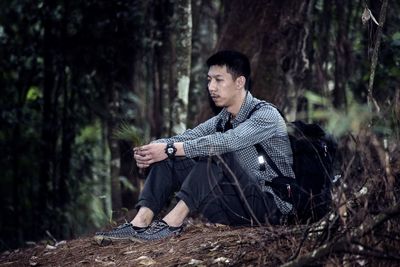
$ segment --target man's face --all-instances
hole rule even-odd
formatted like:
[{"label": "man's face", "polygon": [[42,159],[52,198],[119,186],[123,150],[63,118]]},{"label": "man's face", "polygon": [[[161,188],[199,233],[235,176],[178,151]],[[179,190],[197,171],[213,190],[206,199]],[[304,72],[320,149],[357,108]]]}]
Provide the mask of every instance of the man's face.
[{"label": "man's face", "polygon": [[208,75],[208,89],[212,99],[217,107],[228,107],[232,105],[237,101],[238,101],[240,90],[241,89],[237,81],[240,77],[234,80],[231,74],[227,72],[226,66],[222,66],[214,65],[209,68]]}]

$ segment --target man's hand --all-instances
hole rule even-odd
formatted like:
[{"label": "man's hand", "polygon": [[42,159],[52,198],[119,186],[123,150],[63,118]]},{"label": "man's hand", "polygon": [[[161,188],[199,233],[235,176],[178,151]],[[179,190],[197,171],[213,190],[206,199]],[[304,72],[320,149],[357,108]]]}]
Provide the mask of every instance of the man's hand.
[{"label": "man's hand", "polygon": [[151,164],[156,162],[161,161],[167,158],[167,156],[165,152],[166,144],[164,143],[153,143],[155,144],[150,144],[139,147],[136,147],[133,149],[134,153],[134,157],[136,161],[137,166],[140,168],[146,168],[150,166]]}]

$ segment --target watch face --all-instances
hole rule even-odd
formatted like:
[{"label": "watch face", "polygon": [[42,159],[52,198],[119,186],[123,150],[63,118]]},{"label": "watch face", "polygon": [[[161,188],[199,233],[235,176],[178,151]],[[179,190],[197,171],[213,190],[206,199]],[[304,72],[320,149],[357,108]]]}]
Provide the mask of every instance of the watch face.
[{"label": "watch face", "polygon": [[168,148],[167,151],[168,154],[172,154],[174,151],[174,149],[172,148]]}]

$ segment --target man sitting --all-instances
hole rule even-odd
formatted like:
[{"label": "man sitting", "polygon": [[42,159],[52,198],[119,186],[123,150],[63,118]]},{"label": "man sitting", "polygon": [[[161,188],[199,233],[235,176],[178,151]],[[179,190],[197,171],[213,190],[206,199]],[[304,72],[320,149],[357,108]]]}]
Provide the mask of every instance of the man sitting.
[{"label": "man sitting", "polygon": [[[268,164],[259,160],[255,144],[260,144],[276,164],[283,175],[294,178],[292,167],[292,153],[285,123],[278,111],[272,105],[263,105],[248,116],[255,106],[262,101],[254,97],[246,88],[250,75],[250,63],[246,56],[236,51],[218,51],[207,60],[208,69],[208,91],[215,105],[223,109],[219,114],[191,129],[172,137],[154,141],[149,144],[134,148],[134,157],[139,168],[151,168],[137,204],[138,212],[130,223],[126,223],[108,232],[96,233],[96,238],[112,240],[154,240],[176,235],[182,231],[185,218],[192,212],[200,213],[211,222],[230,225],[279,224],[283,216],[291,212],[292,205],[280,199],[265,182],[277,176]],[[154,220],[176,191],[177,205],[160,220]],[[262,169],[259,164],[265,164]]]}]

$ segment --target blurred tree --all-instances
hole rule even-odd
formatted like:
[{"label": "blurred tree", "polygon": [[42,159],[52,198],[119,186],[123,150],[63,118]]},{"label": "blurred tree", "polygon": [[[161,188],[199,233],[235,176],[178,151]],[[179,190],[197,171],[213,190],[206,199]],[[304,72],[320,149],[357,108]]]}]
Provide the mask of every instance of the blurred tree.
[{"label": "blurred tree", "polygon": [[202,122],[212,114],[212,110],[209,107],[212,102],[211,98],[208,99],[208,95],[206,74],[208,70],[205,62],[210,55],[214,52],[217,41],[219,27],[218,22],[221,15],[222,1],[208,0],[198,0],[193,2],[193,22],[191,72],[189,98],[188,119],[188,127],[193,127]]},{"label": "blurred tree", "polygon": [[255,95],[271,101],[284,109],[288,106],[288,110],[295,109],[297,97],[301,96],[304,90],[304,81],[309,73],[308,40],[310,29],[309,23],[314,1],[272,1],[264,0],[247,2],[240,0],[224,1],[224,13],[222,19],[223,25],[217,46],[218,49],[236,49],[242,51],[250,56],[252,68],[253,90]]},{"label": "blurred tree", "polygon": [[171,112],[170,123],[170,131],[169,135],[175,135],[182,132],[186,129],[187,123],[190,77],[191,59],[192,37],[192,9],[191,0],[184,0],[176,3],[174,20],[175,28],[171,35],[173,47],[173,56],[175,57],[173,69],[173,74],[175,82],[171,95],[170,102],[172,105],[170,108]]}]

